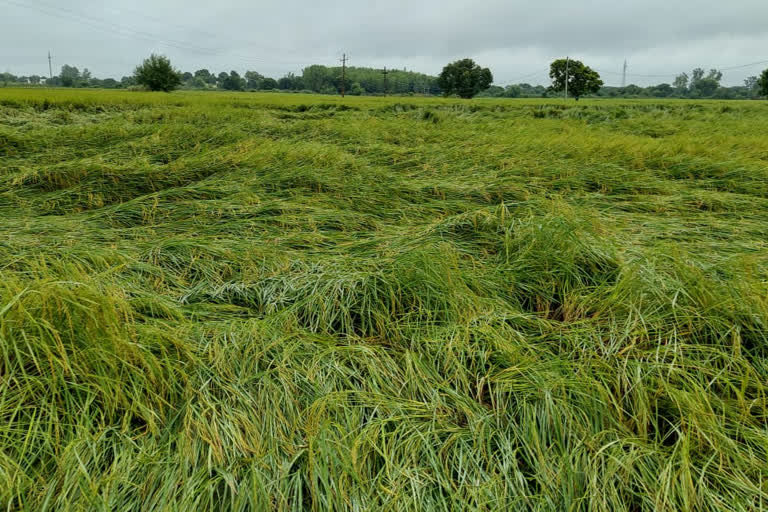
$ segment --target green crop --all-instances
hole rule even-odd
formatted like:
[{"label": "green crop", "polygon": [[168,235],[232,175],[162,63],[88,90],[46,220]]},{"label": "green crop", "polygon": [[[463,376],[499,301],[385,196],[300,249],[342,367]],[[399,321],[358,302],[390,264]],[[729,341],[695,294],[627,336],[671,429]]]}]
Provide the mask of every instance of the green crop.
[{"label": "green crop", "polygon": [[0,502],[2,510],[316,510],[754,511],[768,507],[768,107],[758,102],[491,100],[464,101],[416,98],[345,98],[280,94],[150,93],[3,89],[0,93]]}]

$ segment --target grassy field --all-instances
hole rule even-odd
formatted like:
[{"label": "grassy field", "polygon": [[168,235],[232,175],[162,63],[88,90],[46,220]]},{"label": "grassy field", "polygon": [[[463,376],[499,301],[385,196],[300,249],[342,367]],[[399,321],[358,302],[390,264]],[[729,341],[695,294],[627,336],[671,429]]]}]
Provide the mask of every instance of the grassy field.
[{"label": "grassy field", "polygon": [[423,511],[480,510],[597,511],[764,510],[768,504],[768,102],[475,100],[195,93],[149,94],[121,92],[2,89],[0,93],[0,502],[3,510],[202,510]]}]

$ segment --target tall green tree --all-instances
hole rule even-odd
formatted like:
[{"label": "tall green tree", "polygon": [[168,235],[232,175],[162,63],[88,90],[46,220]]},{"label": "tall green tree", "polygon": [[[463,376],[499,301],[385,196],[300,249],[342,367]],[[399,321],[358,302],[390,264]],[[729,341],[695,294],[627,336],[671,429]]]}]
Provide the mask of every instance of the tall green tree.
[{"label": "tall green tree", "polygon": [[170,61],[167,57],[160,55],[153,54],[134,70],[135,82],[153,91],[159,91],[170,92],[178,87],[181,83],[181,73],[172,66]]},{"label": "tall green tree", "polygon": [[691,92],[694,97],[700,97],[705,98],[713,96],[718,89],[720,85],[718,81],[712,78],[705,77],[693,83],[691,87]]},{"label": "tall green tree", "polygon": [[552,80],[552,85],[549,89],[554,92],[565,92],[567,83],[567,92],[577,100],[584,95],[592,93],[597,93],[604,84],[598,73],[578,60],[562,59],[558,59],[551,63],[549,76]]},{"label": "tall green tree", "polygon": [[214,85],[216,82],[216,77],[207,69],[201,69],[194,72],[194,77],[201,80],[206,84],[210,85]]},{"label": "tall green tree", "polygon": [[768,68],[762,72],[762,73],[757,83],[758,87],[758,91],[761,96],[768,96]]},{"label": "tall green tree", "polygon": [[750,76],[745,79],[744,80],[744,86],[748,91],[753,92],[751,91],[756,91],[758,87],[758,82],[759,80],[757,76]]},{"label": "tall green tree", "polygon": [[303,88],[303,81],[301,77],[297,77],[294,73],[289,73],[278,80],[278,85],[279,89],[284,90],[299,90]]},{"label": "tall green tree", "polygon": [[717,91],[720,86],[720,82],[722,78],[722,72],[716,69],[712,69],[707,73],[701,68],[697,68],[692,71],[692,76],[690,84],[690,92],[693,97],[712,97]]},{"label": "tall green tree", "polygon": [[255,71],[246,71],[244,75],[246,81],[246,85],[247,89],[254,90],[260,90],[261,84],[265,77],[259,73]]},{"label": "tall green tree", "polygon": [[442,71],[438,79],[438,85],[446,96],[455,94],[462,98],[468,99],[489,88],[493,81],[493,76],[489,68],[482,68],[471,59],[467,58],[456,61],[445,66]]},{"label": "tall green tree", "polygon": [[658,97],[669,97],[673,95],[675,90],[671,84],[663,83],[658,85],[649,87],[643,91],[648,92],[651,96]]},{"label": "tall green tree", "polygon": [[522,94],[522,88],[518,85],[509,85],[504,89],[503,97],[512,98],[519,98]]},{"label": "tall green tree", "polygon": [[319,65],[312,65],[302,69],[302,76],[305,87],[316,92],[321,92],[326,88],[333,85],[334,75],[330,69],[325,66]]},{"label": "tall green tree", "polygon": [[689,77],[687,73],[682,73],[676,77],[673,83],[674,88],[681,94],[685,94],[687,92],[688,88],[689,81]]},{"label": "tall green tree", "polygon": [[259,89],[262,90],[273,90],[278,88],[278,83],[275,79],[270,77],[266,77],[261,81]]},{"label": "tall green tree", "polygon": [[65,64],[61,69],[60,76],[61,84],[65,87],[76,87],[79,83],[81,77],[80,72],[77,67],[70,66]]},{"label": "tall green tree", "polygon": [[239,91],[243,90],[246,85],[246,80],[241,77],[237,72],[233,70],[228,75],[222,72],[220,75],[221,80],[220,87],[226,90]]},{"label": "tall green tree", "polygon": [[17,77],[14,75],[8,72],[2,72],[4,73],[0,73],[0,82],[1,82],[5,85],[17,82]]},{"label": "tall green tree", "polygon": [[79,86],[87,87],[93,78],[92,74],[88,68],[84,68],[81,74]]}]

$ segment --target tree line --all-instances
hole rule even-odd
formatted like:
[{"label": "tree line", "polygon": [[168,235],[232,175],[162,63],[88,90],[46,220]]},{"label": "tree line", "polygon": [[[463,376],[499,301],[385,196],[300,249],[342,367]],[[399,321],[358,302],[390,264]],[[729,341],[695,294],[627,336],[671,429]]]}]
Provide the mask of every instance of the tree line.
[{"label": "tree line", "polygon": [[[750,76],[743,81],[743,85],[726,87],[721,85],[723,73],[716,69],[712,69],[707,72],[702,68],[696,68],[690,73],[680,73],[672,83],[663,83],[644,87],[632,84],[623,87],[609,86],[602,85],[596,92],[588,95],[592,97],[621,98],[677,98],[700,99],[754,99],[768,95],[768,90],[761,88],[762,81],[760,76]],[[554,93],[552,87],[534,86],[524,83],[509,85],[505,87],[491,86],[478,96],[515,98],[520,97],[546,97]],[[763,79],[768,85],[768,69],[762,75]]]},{"label": "tree line", "polygon": [[[273,78],[251,70],[241,74],[234,70],[227,72],[213,72],[205,68],[194,71],[178,72],[179,79],[172,88],[198,90],[261,91],[287,91],[329,94],[338,94],[343,84],[348,95],[362,95],[391,94],[398,95],[415,94],[438,95],[442,93],[436,77],[422,73],[400,69],[385,70],[361,67],[348,67],[342,82],[342,67],[329,67],[321,65],[312,65],[303,69],[300,74],[289,73],[279,78]],[[58,87],[125,89],[139,86],[137,74],[125,76],[118,80],[113,78],[98,79],[86,68],[81,71],[77,67],[65,64],[57,75],[48,78],[37,75],[17,76],[10,73],[0,73],[0,85],[44,85]]]},{"label": "tree line", "polygon": [[[177,89],[245,91],[285,91],[328,94],[338,94],[342,89],[351,95],[446,95],[517,98],[522,97],[547,97],[564,93],[566,86],[566,76],[570,95],[576,98],[587,96],[592,97],[752,99],[768,95],[768,69],[759,76],[749,76],[741,86],[724,87],[721,83],[723,73],[715,68],[705,71],[702,67],[678,75],[673,82],[644,87],[633,85],[622,87],[605,86],[598,73],[577,60],[559,59],[550,65],[551,86],[546,86],[523,83],[502,86],[492,85],[493,77],[490,69],[480,67],[470,59],[464,59],[448,64],[437,77],[404,69],[379,69],[360,67],[347,68],[312,65],[304,68],[300,74],[289,73],[280,78],[272,78],[255,71],[247,71],[241,75],[236,71],[214,73],[206,69],[183,72],[174,69],[167,58],[153,55],[137,68],[133,75],[123,77],[119,80],[113,78],[97,79],[86,67],[81,71],[77,67],[65,64],[57,75],[49,79],[38,75],[16,76],[8,72],[0,73],[0,85],[9,86],[16,85],[120,89],[144,87],[154,90],[170,90]],[[154,75],[156,85],[149,85]]]}]

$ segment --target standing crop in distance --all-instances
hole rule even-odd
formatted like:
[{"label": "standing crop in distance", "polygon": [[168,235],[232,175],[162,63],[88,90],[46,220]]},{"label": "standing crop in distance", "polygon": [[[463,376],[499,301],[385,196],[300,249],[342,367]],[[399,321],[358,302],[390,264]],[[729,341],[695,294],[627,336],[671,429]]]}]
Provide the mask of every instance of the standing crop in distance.
[{"label": "standing crop in distance", "polygon": [[170,92],[178,87],[181,83],[181,73],[173,68],[170,61],[167,57],[160,55],[152,54],[148,59],[144,60],[143,64],[137,67],[134,72],[134,76],[136,83],[144,86],[153,91],[159,91]]},{"label": "standing crop in distance", "polygon": [[483,90],[488,89],[493,81],[493,76],[491,72],[488,68],[482,68],[471,59],[466,58],[452,63],[445,66],[438,79],[438,84],[446,96],[456,94],[462,98],[469,99],[473,97]]},{"label": "standing crop in distance", "polygon": [[603,85],[603,82],[598,73],[578,60],[558,59],[551,63],[549,76],[552,80],[552,85],[549,90],[556,92],[564,92],[566,87],[566,74],[567,76],[567,92],[574,96],[577,101],[582,96],[586,94],[598,92]]},{"label": "standing crop in distance", "polygon": [[758,86],[759,95],[768,97],[768,68],[762,72],[762,73],[757,82]]}]

